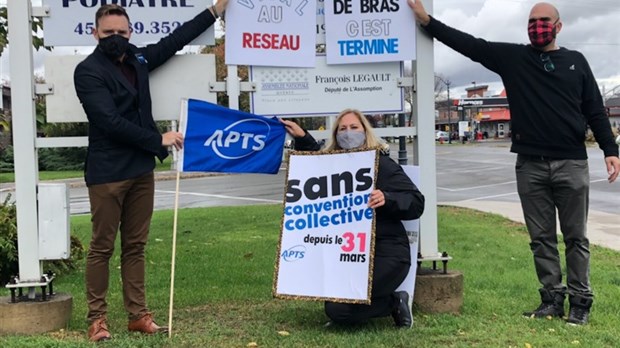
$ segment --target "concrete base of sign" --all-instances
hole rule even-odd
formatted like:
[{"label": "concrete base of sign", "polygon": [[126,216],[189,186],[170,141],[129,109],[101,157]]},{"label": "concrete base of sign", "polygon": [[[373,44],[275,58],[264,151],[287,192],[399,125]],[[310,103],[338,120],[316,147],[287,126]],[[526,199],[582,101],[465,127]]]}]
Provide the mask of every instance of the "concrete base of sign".
[{"label": "concrete base of sign", "polygon": [[72,296],[65,294],[56,294],[46,301],[28,301],[11,303],[11,297],[0,297],[0,334],[35,334],[57,330],[66,328],[71,317],[72,309]]},{"label": "concrete base of sign", "polygon": [[414,308],[425,313],[450,313],[459,314],[463,304],[463,293],[464,289],[462,272],[456,271],[449,271],[445,274],[440,270],[434,270],[426,268],[419,268],[417,272],[414,299]]}]

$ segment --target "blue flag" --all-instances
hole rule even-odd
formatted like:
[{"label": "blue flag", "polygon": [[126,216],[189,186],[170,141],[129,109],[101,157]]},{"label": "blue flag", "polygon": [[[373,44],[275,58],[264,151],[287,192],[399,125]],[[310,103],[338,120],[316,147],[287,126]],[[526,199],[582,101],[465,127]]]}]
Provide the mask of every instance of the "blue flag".
[{"label": "blue flag", "polygon": [[278,172],[281,162],[286,130],[277,118],[268,118],[223,107],[204,101],[189,99],[183,102],[180,125],[180,130],[185,136],[184,147],[179,153],[178,170],[183,172],[190,171],[220,172],[231,173],[263,173],[274,174]]}]

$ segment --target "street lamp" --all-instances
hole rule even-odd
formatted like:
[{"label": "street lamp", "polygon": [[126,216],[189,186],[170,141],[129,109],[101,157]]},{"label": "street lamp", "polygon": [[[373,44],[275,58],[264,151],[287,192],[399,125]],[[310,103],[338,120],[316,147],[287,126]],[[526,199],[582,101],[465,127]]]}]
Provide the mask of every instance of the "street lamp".
[{"label": "street lamp", "polygon": [[447,91],[448,112],[448,128],[449,138],[448,143],[451,144],[452,140],[452,134],[451,115],[451,106],[452,104],[450,98],[450,89],[451,81],[449,80],[445,80],[441,77],[440,76],[436,76],[440,81],[446,85]]}]

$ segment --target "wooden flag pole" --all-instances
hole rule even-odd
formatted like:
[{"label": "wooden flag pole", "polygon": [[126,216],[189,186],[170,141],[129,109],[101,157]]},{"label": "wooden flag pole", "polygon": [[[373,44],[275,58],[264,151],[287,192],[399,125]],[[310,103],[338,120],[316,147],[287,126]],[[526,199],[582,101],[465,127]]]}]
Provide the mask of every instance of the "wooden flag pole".
[{"label": "wooden flag pole", "polygon": [[178,217],[179,195],[180,176],[180,172],[177,167],[177,170],[175,196],[174,211],[173,226],[172,249],[171,265],[170,288],[170,300],[169,304],[168,325],[168,337],[171,338],[172,336],[172,322],[173,314],[174,292],[175,269],[176,247],[177,225]]}]

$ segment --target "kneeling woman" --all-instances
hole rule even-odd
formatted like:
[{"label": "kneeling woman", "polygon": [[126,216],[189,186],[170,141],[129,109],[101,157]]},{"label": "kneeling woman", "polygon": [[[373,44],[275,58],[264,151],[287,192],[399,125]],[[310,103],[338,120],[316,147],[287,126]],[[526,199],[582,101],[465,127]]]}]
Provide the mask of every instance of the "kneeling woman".
[{"label": "kneeling woman", "polygon": [[[411,263],[409,241],[401,221],[419,218],[424,210],[424,197],[398,164],[389,157],[389,148],[385,147],[374,134],[368,120],[356,109],[346,109],[339,114],[333,127],[332,136],[325,149],[327,151],[343,149],[347,150],[359,148],[382,148],[380,156],[375,190],[372,191],[368,206],[375,209],[376,217],[374,270],[370,305],[325,302],[325,312],[332,322],[342,324],[353,324],[366,322],[370,318],[393,316],[396,326],[410,328],[413,322],[408,301],[410,296],[404,291],[395,291],[408,274]],[[295,139],[295,150],[310,151],[318,151],[321,147],[311,135],[292,121],[282,120],[287,130]]]}]

